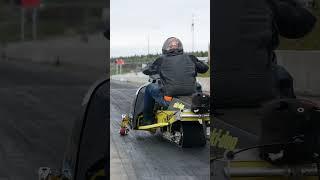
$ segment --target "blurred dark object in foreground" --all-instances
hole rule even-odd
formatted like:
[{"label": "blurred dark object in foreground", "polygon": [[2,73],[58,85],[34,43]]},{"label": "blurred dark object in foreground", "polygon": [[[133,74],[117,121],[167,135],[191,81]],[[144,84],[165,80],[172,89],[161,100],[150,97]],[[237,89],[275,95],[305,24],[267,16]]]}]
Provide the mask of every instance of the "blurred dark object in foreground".
[{"label": "blurred dark object in foreground", "polygon": [[317,20],[315,16],[313,15],[311,11],[306,8],[300,3],[294,0],[269,0],[270,5],[274,14],[275,24],[278,31],[281,36],[292,39],[302,38],[310,32],[311,32],[315,25]]},{"label": "blurred dark object in foreground", "polygon": [[[214,59],[212,66],[212,87],[214,99],[214,106],[217,108],[260,106],[264,102],[284,95],[283,91],[287,91],[289,85],[278,85],[282,82],[291,82],[289,90],[293,92],[292,76],[282,67],[280,71],[285,73],[279,73],[279,66],[274,51],[279,46],[279,34],[288,38],[301,38],[310,32],[314,27],[316,20],[315,16],[307,9],[292,0],[282,0],[278,1],[268,0],[242,0],[233,2],[233,6],[228,5],[232,2],[224,1],[214,1],[213,18],[214,25],[213,32],[214,46],[213,44]],[[294,97],[291,92],[291,97]]]},{"label": "blurred dark object in foreground", "polygon": [[110,41],[110,30],[108,28],[105,32],[104,30],[104,34],[103,32],[105,38],[109,39]]},{"label": "blurred dark object in foreground", "polygon": [[[320,116],[319,106],[311,101],[297,99],[278,99],[280,100],[275,100],[268,103],[263,107],[262,116],[262,122],[261,127],[262,131],[260,143],[261,144],[283,143],[284,144],[260,148],[261,157],[265,160],[274,164],[281,165],[307,163],[316,163],[318,160],[315,154],[320,154],[320,134],[318,128],[320,124],[319,118]],[[283,155],[276,158],[271,158],[270,154],[281,154]]]}]

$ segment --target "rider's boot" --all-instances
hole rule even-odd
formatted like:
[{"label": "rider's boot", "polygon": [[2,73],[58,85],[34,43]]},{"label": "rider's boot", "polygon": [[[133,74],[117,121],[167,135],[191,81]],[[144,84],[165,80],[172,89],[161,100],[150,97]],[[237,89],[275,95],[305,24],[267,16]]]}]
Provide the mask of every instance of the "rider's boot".
[{"label": "rider's boot", "polygon": [[144,126],[154,124],[155,120],[153,117],[152,117],[146,116],[148,117],[144,117],[142,123],[141,121],[140,126]]}]

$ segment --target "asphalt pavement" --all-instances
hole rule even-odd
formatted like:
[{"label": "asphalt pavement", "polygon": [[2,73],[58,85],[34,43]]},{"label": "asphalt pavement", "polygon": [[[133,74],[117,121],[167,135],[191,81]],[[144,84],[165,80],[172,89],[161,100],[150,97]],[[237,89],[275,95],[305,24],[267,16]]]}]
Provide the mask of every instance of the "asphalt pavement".
[{"label": "asphalt pavement", "polygon": [[189,148],[183,149],[178,147],[174,144],[162,138],[160,134],[153,135],[148,132],[140,131],[130,131],[128,135],[123,137],[119,135],[119,131],[121,118],[121,114],[129,112],[133,98],[137,89],[137,86],[119,82],[111,82],[110,99],[110,122],[110,153],[111,179],[128,180],[133,180],[137,179],[142,180],[155,180],[159,179],[164,180],[186,180],[210,180],[210,173],[209,146],[201,148]]},{"label": "asphalt pavement", "polygon": [[[103,74],[92,69],[67,67],[48,64],[38,64],[29,62],[9,61],[0,61],[0,179],[27,180],[37,179],[37,171],[40,166],[47,166],[59,169],[74,120],[78,118],[82,99],[88,89]],[[111,179],[176,179],[186,179],[191,180],[196,179],[205,180],[210,178],[210,147],[185,149],[181,149],[174,144],[163,139],[159,134],[153,135],[147,132],[139,131],[130,131],[128,135],[122,138],[119,134],[119,126],[121,119],[121,114],[129,112],[132,101],[137,89],[137,85],[117,82],[111,82],[110,129]],[[232,118],[228,120],[216,120],[216,126],[225,129],[230,129],[232,134],[237,135],[244,147],[250,141],[254,142],[259,132],[258,126],[260,122],[249,118],[237,119]],[[320,98],[310,97],[303,97],[309,99],[320,102]]]},{"label": "asphalt pavement", "polygon": [[50,64],[37,64],[29,62],[9,61],[0,61],[0,179],[27,180],[38,179],[37,174],[39,166],[48,166],[54,168],[59,168],[63,157],[64,150],[73,126],[73,122],[79,115],[82,99],[91,84],[102,75],[97,72],[85,68],[57,67]]}]

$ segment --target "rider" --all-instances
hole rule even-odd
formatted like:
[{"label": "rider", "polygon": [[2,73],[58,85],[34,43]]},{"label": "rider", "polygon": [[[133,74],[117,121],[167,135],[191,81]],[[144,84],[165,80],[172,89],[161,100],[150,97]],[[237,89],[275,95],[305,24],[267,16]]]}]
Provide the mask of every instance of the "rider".
[{"label": "rider", "polygon": [[[268,0],[269,4],[271,8],[273,15],[273,20],[272,27],[273,31],[271,45],[271,49],[274,50],[279,46],[279,35],[291,39],[297,39],[303,37],[311,31],[315,25],[316,21],[316,17],[297,0]],[[293,84],[293,78],[287,70],[283,67],[277,64],[277,58],[274,51],[272,57],[272,62],[273,70],[275,78],[275,84],[277,92],[277,96],[283,98],[296,98],[294,91]]]},{"label": "rider", "polygon": [[164,96],[177,96],[190,95],[196,91],[196,79],[197,73],[205,73],[209,68],[207,65],[200,61],[193,55],[188,55],[183,52],[183,46],[181,42],[178,38],[174,37],[169,37],[165,42],[162,48],[162,55],[158,58],[149,66],[143,70],[143,73],[147,75],[153,75],[157,74],[160,75],[160,83],[151,83],[147,86],[145,90],[144,101],[144,108],[143,113],[144,121],[142,125],[146,125],[153,124],[155,121],[153,114],[154,105],[155,101],[162,106],[168,106],[168,102],[164,98]]}]

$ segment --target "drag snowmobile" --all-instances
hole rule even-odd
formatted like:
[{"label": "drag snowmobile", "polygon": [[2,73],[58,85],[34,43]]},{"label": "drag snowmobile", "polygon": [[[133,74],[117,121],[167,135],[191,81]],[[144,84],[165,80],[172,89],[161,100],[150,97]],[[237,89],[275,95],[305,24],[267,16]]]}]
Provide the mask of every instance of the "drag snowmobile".
[{"label": "drag snowmobile", "polygon": [[[214,132],[211,141],[213,146],[211,146],[211,165],[213,178],[224,180],[252,179],[271,180],[311,180],[320,179],[320,134],[318,128],[320,124],[320,106],[312,101],[308,100],[286,98],[288,99],[277,99],[267,103],[263,108],[261,128],[261,133],[258,141],[250,143],[244,147],[228,146],[222,147],[221,144],[228,144],[233,139],[238,139],[233,135],[238,134],[232,130],[227,132],[229,138],[222,138],[226,132],[218,133]],[[244,135],[241,139],[245,139]]]},{"label": "drag snowmobile", "polygon": [[154,133],[158,130],[162,133],[163,137],[175,143],[180,147],[206,146],[207,130],[210,124],[210,118],[209,95],[202,93],[200,84],[197,84],[198,91],[191,96],[164,97],[166,101],[169,101],[169,107],[163,107],[156,103],[154,109],[154,111],[156,122],[150,125],[141,125],[143,118],[143,101],[145,88],[150,83],[158,83],[159,77],[158,75],[150,76],[149,83],[144,84],[137,90],[136,95],[133,101],[131,111],[129,114],[123,114],[120,129],[120,135],[124,136],[124,135],[128,134],[130,129],[135,130],[142,130]]},{"label": "drag snowmobile", "polygon": [[[316,17],[296,0],[243,0],[237,1],[225,0],[223,1],[213,1],[213,45],[214,59],[212,63],[212,73],[214,104],[215,110],[221,115],[214,115],[211,136],[211,179],[226,180],[230,179],[235,180],[239,179],[248,180],[284,180],[293,179],[297,180],[320,179],[319,162],[320,146],[319,135],[319,107],[312,103],[294,98],[292,78],[287,71],[278,65],[286,65],[277,62],[277,55],[274,51],[279,46],[280,36],[290,39],[302,38],[312,30],[316,23]],[[272,101],[263,109],[267,111],[260,111],[261,104]],[[299,68],[299,75],[303,72]],[[287,99],[283,99],[285,95]]]},{"label": "drag snowmobile", "polygon": [[223,158],[212,163],[213,170],[211,170],[214,178],[221,180],[254,180],[258,179],[263,180],[319,180],[319,170],[316,164],[311,163],[305,164],[300,164],[292,165],[290,164],[279,166],[274,165],[260,158],[256,149],[249,150],[245,152],[241,149],[235,152],[243,152],[238,154],[234,157],[230,159],[230,156],[233,156],[234,152],[230,152]]}]

